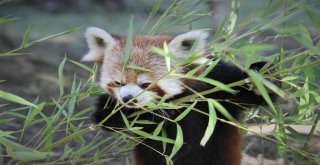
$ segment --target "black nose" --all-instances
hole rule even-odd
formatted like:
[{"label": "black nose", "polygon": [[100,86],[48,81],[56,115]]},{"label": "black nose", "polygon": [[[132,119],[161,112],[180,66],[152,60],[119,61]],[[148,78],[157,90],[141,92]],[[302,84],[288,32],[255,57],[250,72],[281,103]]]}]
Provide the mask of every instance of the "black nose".
[{"label": "black nose", "polygon": [[[133,96],[131,95],[127,95],[129,96],[126,96],[122,98],[123,102],[127,102],[133,98]],[[131,101],[134,103],[137,103],[137,100],[135,99]]]}]

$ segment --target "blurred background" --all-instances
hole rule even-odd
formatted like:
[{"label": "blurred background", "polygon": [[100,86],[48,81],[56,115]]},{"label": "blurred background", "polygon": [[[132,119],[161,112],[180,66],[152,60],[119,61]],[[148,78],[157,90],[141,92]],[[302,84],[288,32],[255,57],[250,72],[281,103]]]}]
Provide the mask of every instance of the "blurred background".
[{"label": "blurred background", "polygon": [[[0,88],[16,93],[25,98],[32,100],[41,95],[40,99],[45,99],[56,96],[58,91],[57,69],[64,56],[74,60],[79,60],[88,49],[85,41],[84,34],[86,27],[95,26],[104,29],[109,33],[122,34],[126,34],[128,27],[130,18],[134,16],[136,34],[148,34],[148,30],[160,16],[168,8],[172,1],[168,0],[163,0],[158,11],[146,27],[141,32],[141,29],[148,17],[153,6],[158,0],[94,0],[90,1],[82,0],[72,0],[68,1],[60,0],[2,0],[0,7],[0,16],[17,20],[1,24],[0,31],[0,52],[6,52],[14,49],[20,46],[25,31],[30,27],[30,40],[34,40],[76,28],[80,28],[75,31],[40,43],[22,51],[29,55],[19,57],[1,58],[0,63],[1,68],[0,79],[7,81],[0,84]],[[230,2],[222,0],[191,0],[189,4],[199,3],[197,11],[200,15],[196,20],[192,20],[192,27],[186,23],[177,21],[176,23],[152,33],[153,34],[161,33],[174,34],[178,34],[191,29],[203,29],[214,30],[224,20],[225,16],[229,11]],[[261,1],[241,0],[241,10],[239,10],[240,21],[253,14],[253,12],[263,8],[268,4],[268,1]],[[71,79],[76,69],[71,66],[66,66],[66,73],[70,73]]]},{"label": "blurred background", "polygon": [[[181,21],[177,18],[173,17],[174,23],[162,26],[157,29],[153,30],[152,27],[171,4],[172,0],[163,0],[156,14],[149,20],[150,13],[158,0],[67,0],[0,0],[0,18],[16,19],[12,21],[0,24],[0,53],[14,50],[20,46],[28,28],[30,29],[29,40],[35,40],[70,30],[72,30],[72,32],[38,43],[20,51],[27,54],[21,56],[5,57],[0,57],[0,81],[4,80],[0,85],[0,90],[8,91],[18,95],[28,100],[49,100],[59,97],[59,84],[58,69],[65,56],[72,60],[79,61],[88,49],[85,41],[84,34],[86,27],[95,26],[104,29],[109,33],[122,34],[127,34],[129,22],[133,16],[135,30],[136,34],[160,34],[164,33],[173,35],[193,29],[203,29],[210,30],[212,33],[217,29],[229,12],[231,1],[225,0],[190,0],[190,6],[186,6],[185,10],[191,10],[192,5],[197,5],[197,10],[194,14],[199,15],[193,18],[192,23]],[[275,144],[251,136],[246,138],[247,144],[245,148],[248,155],[256,157],[262,154],[266,158],[273,161],[269,164],[282,164],[279,162]],[[240,7],[238,13],[238,22],[243,23],[249,18],[255,17],[255,14],[269,5],[270,0],[240,0]],[[88,73],[84,71],[75,65],[68,64],[64,66],[65,90],[70,90],[75,72],[80,77],[87,77]],[[11,122],[1,123],[1,130],[19,131],[23,126],[23,122],[16,120],[12,120]],[[16,105],[0,99],[0,104],[6,104],[6,107],[0,107],[0,114],[7,109],[16,108]],[[287,42],[289,46],[294,47],[296,43],[291,40]],[[38,130],[36,130],[24,133],[31,136]],[[122,164],[122,161],[116,161],[109,164]],[[92,104],[92,100],[88,100],[86,104]],[[144,24],[147,20],[149,24]],[[92,66],[89,62],[87,65]]]}]

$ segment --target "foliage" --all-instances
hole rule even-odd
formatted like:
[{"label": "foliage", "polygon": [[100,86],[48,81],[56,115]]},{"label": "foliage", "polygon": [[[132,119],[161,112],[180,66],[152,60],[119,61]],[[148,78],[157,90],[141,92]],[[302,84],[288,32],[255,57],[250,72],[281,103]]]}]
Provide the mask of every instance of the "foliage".
[{"label": "foliage", "polygon": [[[119,157],[128,160],[128,151],[136,144],[131,142],[141,142],[145,138],[162,141],[165,147],[166,143],[174,144],[171,155],[165,155],[168,165],[172,163],[171,159],[183,144],[183,132],[177,122],[187,115],[192,110],[197,111],[193,107],[197,101],[207,101],[209,106],[209,119],[208,127],[200,143],[204,146],[214,130],[215,123],[219,120],[236,126],[244,130],[248,131],[245,125],[234,121],[218,100],[206,99],[203,95],[221,90],[232,91],[232,87],[249,83],[257,88],[268,103],[268,107],[248,111],[246,119],[256,118],[267,124],[274,124],[278,127],[273,131],[272,137],[260,136],[277,143],[279,155],[286,160],[286,164],[290,164],[288,157],[294,157],[296,164],[320,164],[320,155],[311,153],[310,148],[312,147],[311,138],[315,133],[315,128],[319,121],[320,93],[319,89],[320,75],[320,44],[319,40],[320,28],[320,18],[317,10],[318,2],[305,0],[299,1],[282,0],[278,1],[268,1],[268,6],[254,13],[246,19],[239,21],[240,6],[242,1],[232,0],[231,4],[230,13],[214,32],[214,36],[208,45],[208,50],[220,58],[236,65],[248,73],[250,79],[228,84],[222,84],[213,80],[209,80],[201,76],[194,76],[196,69],[187,75],[179,75],[174,72],[183,65],[172,67],[168,66],[168,75],[181,76],[207,82],[213,84],[216,88],[179,99],[171,103],[166,103],[163,97],[157,105],[150,103],[147,108],[149,113],[160,107],[164,107],[168,109],[187,108],[184,112],[174,120],[161,116],[165,119],[177,123],[177,139],[168,139],[162,130],[163,122],[159,123],[157,127],[152,134],[142,131],[140,127],[135,126],[136,123],[150,124],[150,121],[140,121],[134,117],[146,111],[138,112],[129,117],[123,116],[126,126],[122,131],[111,129],[119,134],[107,137],[100,131],[95,130],[102,124],[92,125],[87,113],[93,111],[94,105],[85,106],[81,104],[89,98],[99,95],[102,91],[95,85],[97,74],[97,65],[92,68],[66,57],[61,63],[58,72],[60,83],[60,94],[58,98],[42,102],[37,100],[29,101],[7,91],[0,90],[0,98],[16,103],[18,108],[8,110],[1,113],[0,123],[11,122],[17,118],[23,121],[23,127],[20,132],[5,130],[0,130],[0,151],[4,157],[1,162],[25,164],[32,162],[47,164],[75,164],[79,163],[98,164],[106,163]],[[212,13],[201,13],[204,6],[204,0],[174,0],[168,8],[155,22],[151,23],[163,2],[158,0],[153,7],[141,31],[150,34],[157,34],[173,28],[186,27],[193,30],[193,24]],[[0,53],[0,57],[18,55],[26,55],[22,51],[28,47],[48,39],[74,31],[74,29],[37,40],[29,41],[29,34],[31,30],[27,28],[20,47],[8,52]],[[90,74],[85,80],[75,75],[69,93],[64,90],[64,65],[75,65]],[[285,104],[271,102],[268,90],[272,91],[284,100],[290,100],[294,106],[288,110]],[[294,124],[313,125],[309,135],[302,135],[290,126]],[[249,70],[250,64],[258,61],[268,61],[267,66],[258,73]],[[175,60],[166,50],[156,49],[154,50],[165,57],[168,63]],[[34,132],[34,136],[25,143],[20,143],[28,131]],[[303,144],[303,149],[288,145],[289,140]],[[295,41],[298,46],[288,49],[286,45],[288,40]],[[226,116],[230,122],[217,118],[216,111],[218,111]],[[128,36],[132,36],[134,29],[132,18],[128,31]],[[126,60],[129,56],[131,42],[128,39],[126,50]],[[13,20],[13,18],[2,17],[0,23]],[[195,100],[192,105],[185,104],[191,97]],[[184,60],[180,64],[193,62],[194,58]],[[40,130],[32,130],[35,125],[42,126]],[[306,22],[299,22],[297,18],[302,18],[309,20]],[[119,106],[111,115],[121,110]],[[64,134],[63,137],[56,137],[57,133]],[[136,66],[127,66],[132,68],[141,69]],[[138,136],[132,136],[126,132],[130,132]],[[117,152],[113,153],[116,147]],[[108,120],[109,116],[103,121]]]}]

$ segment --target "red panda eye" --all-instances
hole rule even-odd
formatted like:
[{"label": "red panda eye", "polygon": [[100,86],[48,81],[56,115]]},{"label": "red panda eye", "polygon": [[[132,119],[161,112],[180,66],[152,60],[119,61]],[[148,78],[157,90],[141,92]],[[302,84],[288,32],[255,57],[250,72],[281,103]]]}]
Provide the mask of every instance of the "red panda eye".
[{"label": "red panda eye", "polygon": [[122,82],[115,81],[115,84],[118,86],[124,86],[126,84],[120,83]]},{"label": "red panda eye", "polygon": [[141,86],[141,88],[147,88],[152,84],[150,83],[143,83]]}]

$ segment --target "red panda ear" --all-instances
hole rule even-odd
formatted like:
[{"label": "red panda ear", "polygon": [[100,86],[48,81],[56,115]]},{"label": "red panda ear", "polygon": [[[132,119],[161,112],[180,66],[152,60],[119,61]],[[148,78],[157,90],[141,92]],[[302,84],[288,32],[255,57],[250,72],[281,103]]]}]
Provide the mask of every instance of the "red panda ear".
[{"label": "red panda ear", "polygon": [[205,53],[206,41],[207,38],[209,34],[208,33],[208,32],[201,30],[197,30],[189,32],[177,36],[174,38],[172,40],[168,45],[169,51],[171,54],[175,55],[179,58],[186,58],[186,57],[193,46],[195,46],[194,51],[195,54],[203,55]]},{"label": "red panda ear", "polygon": [[110,34],[99,28],[94,27],[90,27],[86,29],[85,37],[86,37],[89,48],[89,52],[85,55],[83,56],[82,60],[85,61],[93,61],[98,62],[104,59],[104,54],[111,48],[115,46],[116,42],[116,41]]}]

